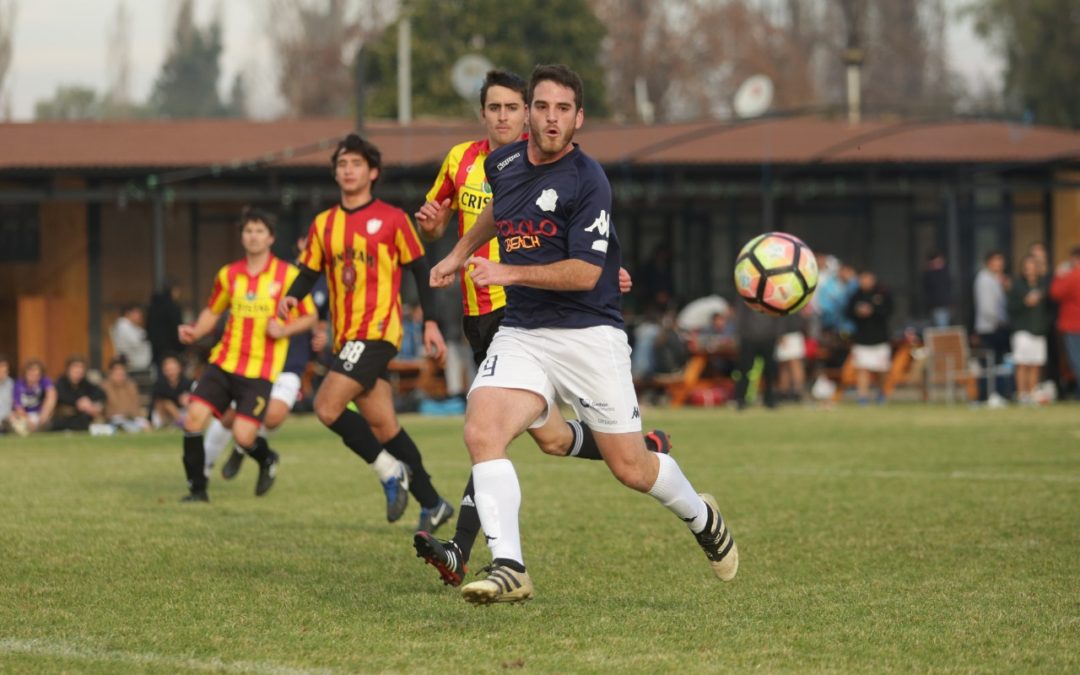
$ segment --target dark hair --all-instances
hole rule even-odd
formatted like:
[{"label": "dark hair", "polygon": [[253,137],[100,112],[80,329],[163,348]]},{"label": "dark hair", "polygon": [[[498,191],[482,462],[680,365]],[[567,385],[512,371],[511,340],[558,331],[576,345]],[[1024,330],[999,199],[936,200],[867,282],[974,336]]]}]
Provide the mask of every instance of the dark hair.
[{"label": "dark hair", "polygon": [[0,353],[0,363],[7,363],[10,368],[10,363],[6,355],[7,354]]},{"label": "dark hair", "polygon": [[932,261],[938,258],[944,257],[941,251],[935,249],[931,249],[927,255],[927,260]]},{"label": "dark hair", "polygon": [[65,373],[73,364],[80,363],[85,367],[89,366],[86,358],[80,355],[70,355],[67,359],[65,363]]},{"label": "dark hair", "polygon": [[374,144],[355,133],[351,133],[339,142],[331,158],[331,166],[332,174],[336,173],[337,162],[341,155],[347,153],[355,153],[361,155],[371,169],[381,169],[381,152]]},{"label": "dark hair", "polygon": [[43,377],[47,375],[44,363],[40,359],[32,358],[24,362],[21,373],[22,377],[25,377],[29,369],[36,366],[41,372]]},{"label": "dark hair", "polygon": [[238,224],[238,229],[242,230],[249,222],[262,222],[267,228],[271,235],[275,235],[276,218],[269,212],[256,207],[246,206],[242,209]]},{"label": "dark hair", "polygon": [[522,97],[523,101],[528,98],[527,91],[527,83],[518,75],[508,71],[495,69],[487,72],[486,76],[481,88],[480,94],[481,106],[485,107],[487,93],[490,87],[495,86],[501,86],[519,93]]},{"label": "dark hair", "polygon": [[1080,245],[1077,245],[1072,248],[1070,252],[1070,255],[1074,257],[1080,257]]},{"label": "dark hair", "polygon": [[995,257],[1000,256],[1004,259],[1004,252],[1000,250],[994,249],[986,253],[984,257],[984,263],[988,263],[991,259]]},{"label": "dark hair", "polygon": [[537,65],[532,72],[529,84],[527,102],[531,107],[535,89],[541,81],[551,81],[573,90],[576,108],[581,109],[583,105],[583,84],[579,75],[567,66],[559,64],[551,65]]},{"label": "dark hair", "polygon": [[126,303],[121,308],[121,315],[125,315],[134,310],[141,310],[143,309],[141,305],[137,303]]},{"label": "dark hair", "polygon": [[125,356],[121,355],[110,360],[108,366],[108,370],[112,370],[115,366],[123,366],[126,370],[127,366],[127,360]]}]

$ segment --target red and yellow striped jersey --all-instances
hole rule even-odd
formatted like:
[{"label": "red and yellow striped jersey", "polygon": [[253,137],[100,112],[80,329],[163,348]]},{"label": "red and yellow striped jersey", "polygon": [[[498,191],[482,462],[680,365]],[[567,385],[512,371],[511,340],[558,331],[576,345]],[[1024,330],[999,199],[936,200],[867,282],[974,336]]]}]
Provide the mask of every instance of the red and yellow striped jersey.
[{"label": "red and yellow striped jersey", "polygon": [[[473,227],[479,214],[490,201],[492,194],[484,169],[484,160],[490,152],[489,140],[460,143],[449,151],[432,188],[427,195],[427,200],[440,202],[448,197],[452,200],[450,206],[458,211],[458,237],[462,236]],[[462,274],[461,284],[465,316],[477,316],[487,314],[507,304],[503,286],[492,286],[477,288],[468,274]],[[500,260],[497,240],[493,238],[472,255],[496,261]]]},{"label": "red and yellow striped jersey", "polygon": [[328,282],[334,338],[334,352],[339,351],[345,342],[359,339],[387,341],[400,348],[402,337],[402,316],[400,291],[401,267],[423,257],[424,248],[409,217],[400,209],[376,199],[365,206],[350,211],[339,205],[325,211],[316,216],[309,231],[306,249],[301,253],[299,263],[318,272],[326,272]]},{"label": "red and yellow striped jersey", "polygon": [[[229,314],[222,337],[211,351],[210,362],[227,372],[244,377],[274,380],[283,368],[289,345],[289,338],[275,339],[266,334],[268,325],[277,313],[278,304],[300,272],[296,267],[271,255],[265,268],[257,274],[249,274],[245,258],[220,268],[207,306],[217,315],[229,310]],[[296,316],[312,314],[316,311],[312,298],[308,295],[297,307]]]}]

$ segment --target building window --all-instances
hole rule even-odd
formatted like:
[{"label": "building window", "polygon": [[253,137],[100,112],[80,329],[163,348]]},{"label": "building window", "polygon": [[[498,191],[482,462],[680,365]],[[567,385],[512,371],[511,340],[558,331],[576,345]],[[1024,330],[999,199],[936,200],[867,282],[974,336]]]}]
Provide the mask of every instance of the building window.
[{"label": "building window", "polygon": [[40,257],[40,233],[38,207],[34,204],[0,205],[0,262],[37,262]]}]

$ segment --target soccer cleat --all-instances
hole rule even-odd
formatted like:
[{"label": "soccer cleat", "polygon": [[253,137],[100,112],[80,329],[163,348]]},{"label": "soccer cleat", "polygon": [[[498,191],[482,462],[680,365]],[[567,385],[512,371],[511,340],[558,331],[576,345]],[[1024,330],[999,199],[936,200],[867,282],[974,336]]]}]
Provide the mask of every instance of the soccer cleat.
[{"label": "soccer cleat", "polygon": [[387,521],[393,523],[400,519],[405,512],[408,502],[409,469],[404,463],[399,462],[399,474],[381,482],[387,501]]},{"label": "soccer cleat", "polygon": [[454,508],[447,502],[440,497],[438,504],[434,507],[430,509],[422,508],[417,528],[417,531],[422,531],[430,533],[434,533],[439,527],[449,521],[454,513]]},{"label": "soccer cleat", "polygon": [[445,541],[436,538],[426,531],[418,531],[414,536],[414,547],[417,553],[417,557],[423,558],[427,564],[431,564],[437,570],[445,585],[456,587],[461,584],[467,571],[467,567],[463,559],[460,549],[453,540]]},{"label": "soccer cleat", "polygon": [[222,467],[221,474],[224,479],[229,480],[233,479],[237,474],[241,467],[245,455],[234,447],[229,457]]},{"label": "soccer cleat", "polygon": [[739,560],[737,547],[721,515],[715,497],[703,493],[699,495],[705,502],[709,511],[707,526],[702,532],[695,535],[699,544],[702,548],[709,560],[714,573],[718,578],[725,582],[733,580],[737,573]]},{"label": "soccer cleat", "polygon": [[188,503],[209,502],[208,494],[204,489],[199,491],[193,491],[183,497],[179,501],[182,503]]},{"label": "soccer cleat", "polygon": [[275,482],[277,470],[280,460],[279,454],[271,450],[266,461],[260,464],[260,468],[255,491],[255,496],[261,496],[268,492]]},{"label": "soccer cleat", "polygon": [[534,587],[527,572],[518,572],[507,566],[493,564],[483,568],[482,572],[487,572],[487,578],[469,584],[462,587],[462,594],[465,600],[472,604],[482,605],[507,602],[521,602],[531,599],[534,595]]},{"label": "soccer cleat", "polygon": [[661,454],[671,454],[672,446],[669,435],[663,431],[658,429],[654,429],[644,435],[645,444],[648,450],[654,452]]}]

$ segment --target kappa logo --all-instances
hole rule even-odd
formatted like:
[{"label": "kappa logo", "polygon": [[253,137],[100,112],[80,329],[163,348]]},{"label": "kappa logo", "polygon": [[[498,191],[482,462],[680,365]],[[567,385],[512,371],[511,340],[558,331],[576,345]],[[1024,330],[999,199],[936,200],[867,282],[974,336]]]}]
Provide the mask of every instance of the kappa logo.
[{"label": "kappa logo", "polygon": [[496,165],[496,169],[499,171],[503,170],[506,166],[521,156],[520,151],[514,154],[501,161]]},{"label": "kappa logo", "polygon": [[640,419],[640,411],[638,406],[634,406],[632,412],[632,419]]},{"label": "kappa logo", "polygon": [[605,210],[601,210],[599,215],[590,226],[586,227],[584,231],[588,232],[597,231],[599,235],[603,236],[605,238],[609,236],[610,224],[610,216]]},{"label": "kappa logo", "polygon": [[366,230],[369,235],[373,235],[377,233],[381,228],[383,224],[381,220],[376,218],[372,218],[367,221],[366,226]]},{"label": "kappa logo", "polygon": [[558,198],[558,193],[553,189],[549,188],[542,191],[540,196],[535,202],[540,209],[547,212],[554,212]]}]

